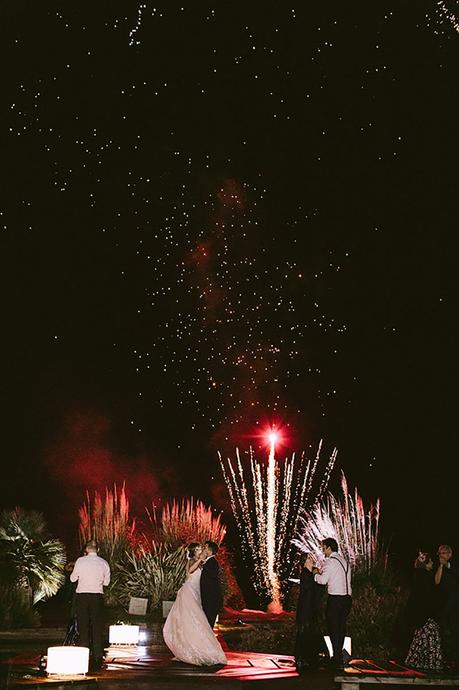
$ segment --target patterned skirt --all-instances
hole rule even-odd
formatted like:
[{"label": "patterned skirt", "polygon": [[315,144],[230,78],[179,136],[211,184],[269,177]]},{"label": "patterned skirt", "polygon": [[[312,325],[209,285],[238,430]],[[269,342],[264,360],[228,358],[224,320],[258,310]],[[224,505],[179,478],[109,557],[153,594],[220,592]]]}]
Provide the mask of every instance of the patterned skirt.
[{"label": "patterned skirt", "polygon": [[409,666],[420,670],[433,671],[442,671],[444,666],[443,662],[441,642],[440,631],[438,623],[430,617],[424,625],[416,630],[411,643],[405,663]]}]

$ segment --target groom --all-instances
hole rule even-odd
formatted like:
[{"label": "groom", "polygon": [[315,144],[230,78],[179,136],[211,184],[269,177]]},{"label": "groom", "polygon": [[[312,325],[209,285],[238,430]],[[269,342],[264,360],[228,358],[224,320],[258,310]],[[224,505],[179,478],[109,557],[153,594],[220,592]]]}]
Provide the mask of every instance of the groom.
[{"label": "groom", "polygon": [[216,557],[219,547],[214,541],[207,541],[204,545],[203,555],[205,558],[202,568],[200,584],[202,607],[211,628],[213,629],[217,616],[223,606],[223,596],[221,584],[221,569]]}]

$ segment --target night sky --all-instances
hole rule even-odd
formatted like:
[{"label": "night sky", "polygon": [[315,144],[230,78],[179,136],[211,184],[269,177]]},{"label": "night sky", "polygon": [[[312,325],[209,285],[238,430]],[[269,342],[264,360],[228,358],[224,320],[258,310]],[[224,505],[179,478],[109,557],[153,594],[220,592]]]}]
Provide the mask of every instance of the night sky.
[{"label": "night sky", "polygon": [[368,501],[381,496],[384,534],[398,559],[411,561],[414,550],[447,541],[457,544],[457,486],[451,478],[456,461],[456,307],[453,288],[457,258],[458,119],[459,1],[289,3],[61,2],[13,2],[1,8],[2,92],[1,144],[4,179],[0,204],[2,300],[2,456],[1,507],[21,506],[43,510],[53,531],[70,540],[84,492],[126,480],[129,495],[138,514],[152,500],[194,495],[225,509],[226,495],[215,451],[228,455],[259,441],[251,437],[268,422],[282,424],[288,437],[283,452],[314,450],[322,437],[326,456],[336,446],[340,452],[331,488],[338,486],[340,468]]}]

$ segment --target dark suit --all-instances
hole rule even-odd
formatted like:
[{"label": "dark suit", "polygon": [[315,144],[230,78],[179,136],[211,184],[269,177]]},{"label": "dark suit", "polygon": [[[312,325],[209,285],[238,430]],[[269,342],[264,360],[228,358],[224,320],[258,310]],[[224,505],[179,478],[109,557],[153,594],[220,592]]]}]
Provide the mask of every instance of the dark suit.
[{"label": "dark suit", "polygon": [[441,581],[438,587],[440,598],[440,613],[439,618],[445,657],[446,661],[451,662],[456,666],[459,665],[459,568],[457,568],[455,562],[450,562],[449,567],[444,566]]},{"label": "dark suit", "polygon": [[221,570],[218,562],[214,556],[206,560],[202,568],[200,583],[202,607],[212,629],[218,614],[223,606],[223,596],[221,582]]}]

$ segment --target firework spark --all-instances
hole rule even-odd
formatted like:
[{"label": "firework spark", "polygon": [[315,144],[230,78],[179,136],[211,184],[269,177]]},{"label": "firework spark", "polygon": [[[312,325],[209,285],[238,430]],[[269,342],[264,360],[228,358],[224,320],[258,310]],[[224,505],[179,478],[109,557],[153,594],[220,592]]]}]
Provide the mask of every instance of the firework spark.
[{"label": "firework spark", "polygon": [[281,464],[276,458],[276,445],[280,439],[275,430],[271,429],[268,435],[269,452],[267,465],[255,457],[252,447],[248,450],[249,468],[244,469],[239,450],[236,448],[236,461],[228,458],[225,462],[219,452],[220,463],[229,494],[232,509],[241,539],[243,556],[253,564],[253,580],[256,591],[260,596],[269,598],[269,611],[278,612],[282,610],[282,583],[286,582],[292,570],[295,553],[291,541],[297,530],[300,510],[307,506],[312,509],[321,499],[327,487],[329,478],[337,456],[337,449],[333,451],[320,477],[318,471],[322,441],[313,460],[307,460],[303,452],[299,458],[294,453]]},{"label": "firework spark", "polygon": [[280,585],[275,561],[276,555],[276,535],[277,513],[279,506],[277,501],[276,470],[275,445],[277,439],[277,435],[273,430],[269,435],[270,446],[267,477],[267,514],[266,525],[267,565],[268,577],[271,589],[271,598],[270,609],[274,612],[279,612],[282,608],[280,593]]},{"label": "firework spark", "polygon": [[[451,10],[447,3],[443,0],[438,0],[436,4],[436,9],[435,13],[438,19],[438,24],[445,22],[449,23],[456,32],[459,32],[459,19],[455,13]],[[438,30],[435,31],[438,33]]]},{"label": "firework spark", "polygon": [[143,12],[146,8],[146,4],[140,4],[137,10],[136,25],[129,31],[129,46],[138,45],[141,43],[136,39],[136,35],[140,28],[142,23],[142,18]]},{"label": "firework spark", "polygon": [[381,543],[379,530],[380,510],[380,499],[366,510],[363,501],[356,488],[353,496],[349,493],[346,477],[342,473],[342,498],[338,499],[329,493],[323,502],[316,504],[312,509],[302,511],[298,521],[298,532],[292,542],[301,552],[314,554],[317,561],[322,562],[322,556],[320,546],[321,540],[327,537],[332,537],[337,540],[341,552],[347,560],[351,562],[355,571],[371,572],[375,566],[386,563],[387,554]]}]

